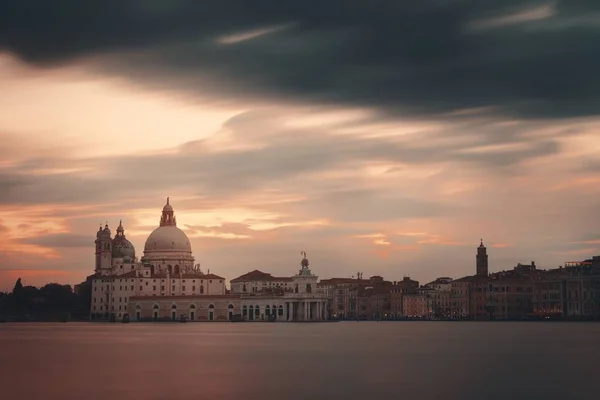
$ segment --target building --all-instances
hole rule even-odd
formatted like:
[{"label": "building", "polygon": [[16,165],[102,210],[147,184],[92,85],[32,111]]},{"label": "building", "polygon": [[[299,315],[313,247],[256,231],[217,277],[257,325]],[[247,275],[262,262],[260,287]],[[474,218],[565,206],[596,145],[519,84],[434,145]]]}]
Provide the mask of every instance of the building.
[{"label": "building", "polygon": [[270,274],[258,270],[254,270],[232,280],[231,281],[231,294],[241,294],[256,293],[276,291],[292,291],[292,277],[274,277]]},{"label": "building", "polygon": [[533,277],[533,291],[532,304],[533,314],[539,317],[552,318],[583,319],[600,319],[600,264],[592,262],[595,258],[581,262],[567,262],[564,267],[540,272]]},{"label": "building", "polygon": [[128,313],[132,298],[152,297],[157,299],[162,298],[176,298],[190,296],[203,296],[226,295],[225,277],[202,272],[193,257],[190,241],[185,233],[178,228],[173,208],[168,201],[163,208],[158,227],[150,234],[145,243],[143,257],[138,262],[134,246],[126,237],[122,223],[120,223],[113,238],[107,224],[96,233],[95,274],[91,276],[91,296],[90,315],[92,319],[121,319]]},{"label": "building", "polygon": [[318,284],[318,291],[324,296],[329,299],[329,310],[333,318],[340,319],[355,319],[359,317],[359,313],[357,301],[359,291],[364,289],[371,284],[370,280],[362,278],[362,273],[358,272],[357,278],[334,278],[322,280]]},{"label": "building", "polygon": [[424,287],[432,290],[429,293],[432,305],[432,313],[437,318],[450,318],[452,313],[451,308],[452,278],[448,277],[441,277],[424,285]]},{"label": "building", "polygon": [[403,300],[405,295],[417,293],[417,289],[419,288],[419,282],[411,279],[408,277],[404,277],[402,281],[394,282],[391,288],[390,293],[390,312],[393,318],[401,318],[405,317]]},{"label": "building", "polygon": [[488,277],[488,259],[487,250],[483,243],[483,240],[481,239],[480,245],[477,249],[476,260],[476,275],[481,276]]},{"label": "building", "polygon": [[424,286],[417,289],[416,293],[409,293],[404,295],[403,304],[403,313],[406,318],[428,319],[433,317],[433,305],[431,297],[431,293],[435,290]]}]

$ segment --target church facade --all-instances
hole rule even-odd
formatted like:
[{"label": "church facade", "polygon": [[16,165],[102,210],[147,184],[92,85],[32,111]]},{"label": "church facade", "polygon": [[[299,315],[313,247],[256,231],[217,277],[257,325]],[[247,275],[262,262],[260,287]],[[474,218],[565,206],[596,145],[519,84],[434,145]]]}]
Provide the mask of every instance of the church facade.
[{"label": "church facade", "polygon": [[143,256],[138,260],[133,244],[127,239],[121,222],[113,238],[107,224],[96,233],[95,273],[91,277],[91,304],[90,315],[92,319],[122,320],[126,318],[132,321],[155,320],[218,321],[244,320],[251,321],[304,321],[325,320],[329,318],[326,296],[317,292],[318,277],[312,273],[305,252],[301,261],[301,269],[293,277],[275,278],[269,274],[254,270],[231,281],[231,291],[226,290],[226,281],[224,277],[202,271],[193,256],[190,242],[185,232],[178,228],[174,211],[168,199],[162,211],[159,225],[148,237],[145,243]]}]

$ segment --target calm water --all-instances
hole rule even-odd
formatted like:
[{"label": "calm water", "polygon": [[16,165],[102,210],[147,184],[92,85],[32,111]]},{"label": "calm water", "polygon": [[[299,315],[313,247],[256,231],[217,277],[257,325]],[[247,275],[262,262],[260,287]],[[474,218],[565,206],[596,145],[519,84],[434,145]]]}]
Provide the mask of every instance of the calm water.
[{"label": "calm water", "polygon": [[217,323],[157,324],[103,324],[81,323],[53,324],[0,324],[0,398],[7,399],[112,399],[218,399],[253,400],[292,399],[509,399],[600,399],[600,324],[522,323],[343,322],[322,324]]}]

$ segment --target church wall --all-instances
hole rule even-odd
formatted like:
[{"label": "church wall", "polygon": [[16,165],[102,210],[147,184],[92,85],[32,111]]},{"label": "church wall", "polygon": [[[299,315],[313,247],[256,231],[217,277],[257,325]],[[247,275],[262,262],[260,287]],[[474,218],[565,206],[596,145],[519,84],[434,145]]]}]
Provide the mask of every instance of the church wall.
[{"label": "church wall", "polygon": [[171,320],[173,311],[178,320],[183,313],[189,321],[210,321],[210,314],[212,310],[213,321],[228,321],[230,311],[234,314],[241,314],[240,303],[240,297],[231,295],[219,295],[217,296],[196,296],[152,297],[133,297],[130,302],[129,311],[131,319],[136,321],[139,311],[139,316],[144,320],[152,320],[155,316],[155,311],[158,311],[158,320]]},{"label": "church wall", "polygon": [[142,276],[136,277],[112,276],[114,277],[101,277],[92,280],[92,293],[91,314],[97,314],[114,313],[116,318],[120,319],[127,311],[130,298],[134,296],[151,296],[159,298],[170,298],[174,296],[194,296],[225,295],[225,279],[173,278],[155,278],[150,276],[146,277]]},{"label": "church wall", "polygon": [[[241,298],[242,318],[245,320],[253,320],[257,321],[268,320],[267,309],[271,314],[274,307],[277,310],[281,309],[283,312],[285,305],[284,296],[245,296]],[[279,315],[279,311],[278,310],[276,321],[281,321],[285,320],[283,315]],[[252,319],[250,315],[251,311],[254,314]]]}]

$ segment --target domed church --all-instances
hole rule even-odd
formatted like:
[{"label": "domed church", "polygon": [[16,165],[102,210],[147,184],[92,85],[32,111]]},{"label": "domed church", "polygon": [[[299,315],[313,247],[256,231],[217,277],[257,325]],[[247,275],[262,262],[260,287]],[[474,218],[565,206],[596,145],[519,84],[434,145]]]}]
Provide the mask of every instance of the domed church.
[{"label": "domed church", "polygon": [[131,297],[158,296],[171,296],[226,295],[225,278],[209,273],[204,273],[194,259],[189,238],[177,225],[174,210],[168,198],[166,204],[163,208],[158,227],[149,235],[145,243],[143,257],[138,261],[133,244],[126,238],[125,231],[121,220],[113,238],[107,222],[103,229],[101,226],[96,235],[95,273],[92,277],[92,294],[91,315],[98,318],[111,314],[120,319],[126,313]]},{"label": "domed church", "polygon": [[91,282],[91,319],[106,319],[123,320],[127,318],[135,321],[155,320],[225,321],[234,320],[234,316],[249,321],[302,321],[327,319],[329,314],[327,297],[316,291],[318,278],[310,271],[308,259],[303,251],[300,271],[292,277],[277,278],[257,270],[250,272],[232,280],[231,293],[226,290],[226,279],[217,275],[203,272],[195,262],[189,238],[177,225],[174,209],[168,197],[160,218],[159,225],[148,237],[144,246],[144,254],[138,262],[133,244],[126,238],[125,231],[121,220],[113,238],[107,224],[96,233],[95,273],[87,279]]}]

